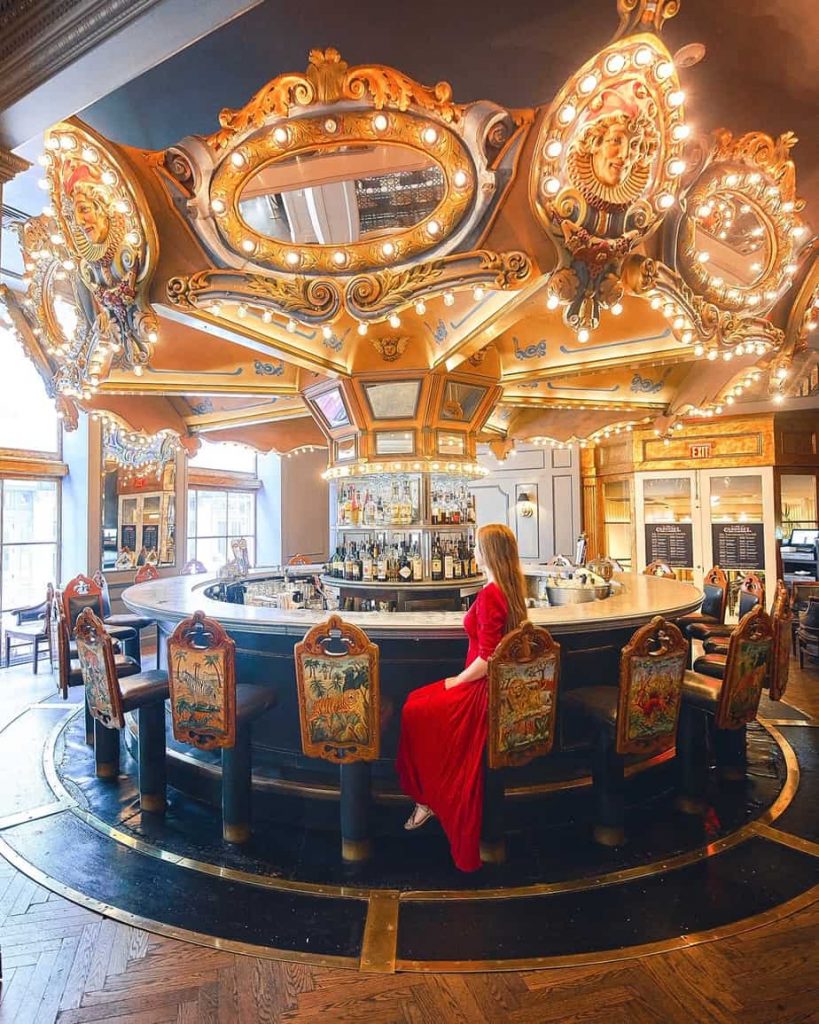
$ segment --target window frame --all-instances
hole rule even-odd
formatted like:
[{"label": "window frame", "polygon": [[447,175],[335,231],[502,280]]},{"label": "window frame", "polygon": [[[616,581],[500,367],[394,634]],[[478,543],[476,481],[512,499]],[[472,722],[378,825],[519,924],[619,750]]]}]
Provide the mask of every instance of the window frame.
[{"label": "window frame", "polygon": [[[28,606],[22,605],[5,606],[5,588],[3,575],[4,553],[6,548],[19,547],[44,547],[53,546],[55,550],[55,578],[51,582],[58,583],[62,550],[62,477],[54,474],[5,473],[0,463],[0,616],[5,615],[17,608]],[[5,485],[8,480],[43,481],[55,484],[56,514],[55,540],[51,541],[14,541],[6,542],[4,538],[5,518]],[[45,599],[45,583],[42,597]]]},{"label": "window frame", "polygon": [[[257,551],[258,503],[257,496],[260,485],[258,478],[254,478],[253,485],[247,486],[251,481],[237,481],[217,486],[213,483],[203,482],[200,475],[203,471],[199,470],[195,483],[189,480],[185,498],[186,533],[185,544],[186,560],[199,559],[198,540],[225,540],[226,561],[230,559],[230,541],[244,536],[252,547],[252,558],[255,563]],[[198,534],[198,507],[194,517],[190,516],[190,501],[192,493],[196,495],[196,502],[198,506],[198,492],[225,494],[225,532],[214,534]],[[248,494],[252,499],[253,525],[252,532],[231,534],[229,530],[229,495],[233,493]],[[191,533],[192,519],[195,520],[197,533]],[[193,541],[193,554],[190,546]]]}]

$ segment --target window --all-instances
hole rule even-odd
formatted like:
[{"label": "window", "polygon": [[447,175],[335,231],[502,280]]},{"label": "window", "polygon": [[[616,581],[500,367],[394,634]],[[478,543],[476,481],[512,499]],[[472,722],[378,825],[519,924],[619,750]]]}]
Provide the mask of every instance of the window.
[{"label": "window", "polygon": [[200,448],[194,456],[189,459],[189,467],[193,469],[211,469],[250,474],[255,474],[257,467],[257,456],[255,450],[244,445],[237,444],[209,442],[202,439]]},{"label": "window", "polygon": [[0,532],[0,608],[6,610],[17,607],[37,604],[44,600],[46,584],[55,580],[57,572],[59,484],[56,480],[28,479],[0,479],[0,514],[2,521]]},{"label": "window", "polygon": [[12,331],[0,327],[0,352],[3,362],[3,372],[0,376],[0,449],[16,449],[56,454],[59,450],[59,423],[53,401],[47,396],[43,382],[33,364]]},{"label": "window", "polygon": [[188,490],[188,543],[187,558],[200,560],[209,570],[216,570],[233,557],[229,541],[241,537],[246,537],[251,564],[255,563],[256,506],[255,491],[205,489],[193,487]]}]

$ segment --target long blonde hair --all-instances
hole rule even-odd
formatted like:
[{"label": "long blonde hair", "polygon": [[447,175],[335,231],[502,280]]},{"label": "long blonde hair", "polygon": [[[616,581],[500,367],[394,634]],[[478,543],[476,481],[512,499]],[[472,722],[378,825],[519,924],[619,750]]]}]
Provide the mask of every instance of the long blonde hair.
[{"label": "long blonde hair", "polygon": [[516,628],[528,618],[526,603],[526,591],[520,565],[518,547],[516,537],[509,527],[503,524],[493,523],[480,527],[477,532],[477,539],[482,558],[507,601],[508,610],[507,623],[507,632]]}]

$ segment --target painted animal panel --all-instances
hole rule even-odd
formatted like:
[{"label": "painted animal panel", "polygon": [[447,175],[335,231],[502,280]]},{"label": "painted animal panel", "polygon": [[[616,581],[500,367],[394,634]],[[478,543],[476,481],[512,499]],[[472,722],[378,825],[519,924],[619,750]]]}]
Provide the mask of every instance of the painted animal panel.
[{"label": "painted animal panel", "polygon": [[661,749],[672,744],[675,736],[680,707],[682,684],[686,660],[685,654],[681,653],[663,657],[637,657],[631,660],[630,684],[625,712],[626,716],[626,728],[617,749],[622,753],[645,751],[649,749]]},{"label": "painted animal panel", "polygon": [[789,678],[791,621],[791,617],[783,617],[774,621],[775,641],[772,669],[773,675],[770,687],[770,696],[772,700],[780,700],[786,691]]},{"label": "painted animal panel", "polygon": [[492,767],[504,764],[520,764],[549,751],[553,741],[555,721],[554,706],[555,702],[557,658],[551,654],[527,664],[515,662],[499,665],[496,671],[491,715],[493,720],[491,761]]},{"label": "painted animal panel", "polygon": [[370,680],[370,663],[368,657],[337,658],[317,654],[305,656],[303,660],[303,690],[300,697],[303,702],[303,722],[305,729],[305,752],[321,756],[334,752],[337,759],[344,759],[347,751],[354,753],[373,745],[376,724],[373,720]]},{"label": "painted animal panel", "polygon": [[729,680],[727,698],[718,718],[717,725],[721,728],[738,728],[755,719],[759,704],[762,690],[767,678],[770,666],[771,641],[767,640],[763,642],[744,641],[740,645],[733,680]]},{"label": "painted animal panel", "polygon": [[173,652],[173,681],[172,694],[174,729],[176,737],[190,743],[190,734],[205,735],[214,739],[216,745],[229,736],[226,706],[226,673],[224,652],[177,647]]},{"label": "painted animal panel", "polygon": [[78,639],[77,647],[88,706],[92,716],[108,727],[121,728],[124,724],[119,717],[113,705],[109,688],[102,644],[90,645]]}]

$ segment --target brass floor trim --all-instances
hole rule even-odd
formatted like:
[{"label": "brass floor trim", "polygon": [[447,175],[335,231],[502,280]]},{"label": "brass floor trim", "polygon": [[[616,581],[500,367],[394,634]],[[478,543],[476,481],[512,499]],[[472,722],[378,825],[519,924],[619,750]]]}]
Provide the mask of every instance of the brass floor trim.
[{"label": "brass floor trim", "polygon": [[819,843],[804,838],[772,827],[763,823],[757,823],[755,831],[758,835],[791,848],[811,855],[819,858]]},{"label": "brass floor trim", "polygon": [[789,901],[762,913],[727,925],[696,933],[687,934],[671,939],[612,950],[560,956],[528,958],[514,960],[448,961],[396,960],[396,972],[449,973],[468,973],[514,971],[582,966],[615,962],[656,955],[737,936],[758,929],[787,918],[819,901],[819,884]]},{"label": "brass floor trim", "polygon": [[781,698],[781,702],[796,711],[803,715],[807,719],[812,720],[813,716],[806,712],[801,708],[794,704],[784,697]]},{"label": "brass floor trim", "polygon": [[67,810],[68,808],[60,801],[55,801],[0,818],[0,831],[31,821],[41,819]]},{"label": "brass floor trim", "polygon": [[807,720],[793,719],[784,719],[764,718],[765,723],[774,726],[794,726],[812,728],[819,728],[819,722]]},{"label": "brass floor trim", "polygon": [[398,890],[383,890],[370,896],[362,944],[360,966],[361,971],[376,973],[394,973],[396,961],[399,903],[400,894]]},{"label": "brass floor trim", "polygon": [[0,836],[0,855],[14,867],[33,881],[45,888],[80,906],[106,917],[152,933],[202,946],[265,959],[301,963],[316,966],[356,970],[359,966],[358,958],[284,950],[226,939],[170,925],[126,911],[91,897],[50,877],[21,856]]},{"label": "brass floor trim", "polygon": [[[636,867],[584,878],[496,889],[403,891],[400,897],[401,901],[422,902],[441,901],[507,899],[585,890],[618,884],[680,868],[720,853],[744,841],[751,836],[754,822],[770,823],[783,813],[795,795],[800,777],[798,762],[791,746],[777,729],[760,719],[761,724],[781,749],[786,766],[786,778],[778,797],[763,815],[722,839],[695,850]],[[389,890],[305,882],[255,874],[178,855],[126,833],[79,806],[58,777],[54,768],[53,748],[68,720],[64,720],[54,726],[44,747],[43,759],[48,779],[57,796],[65,799],[72,811],[87,824],[112,840],[151,857],[170,862],[186,869],[264,888],[294,891],[314,895],[358,899],[367,899]]]}]

